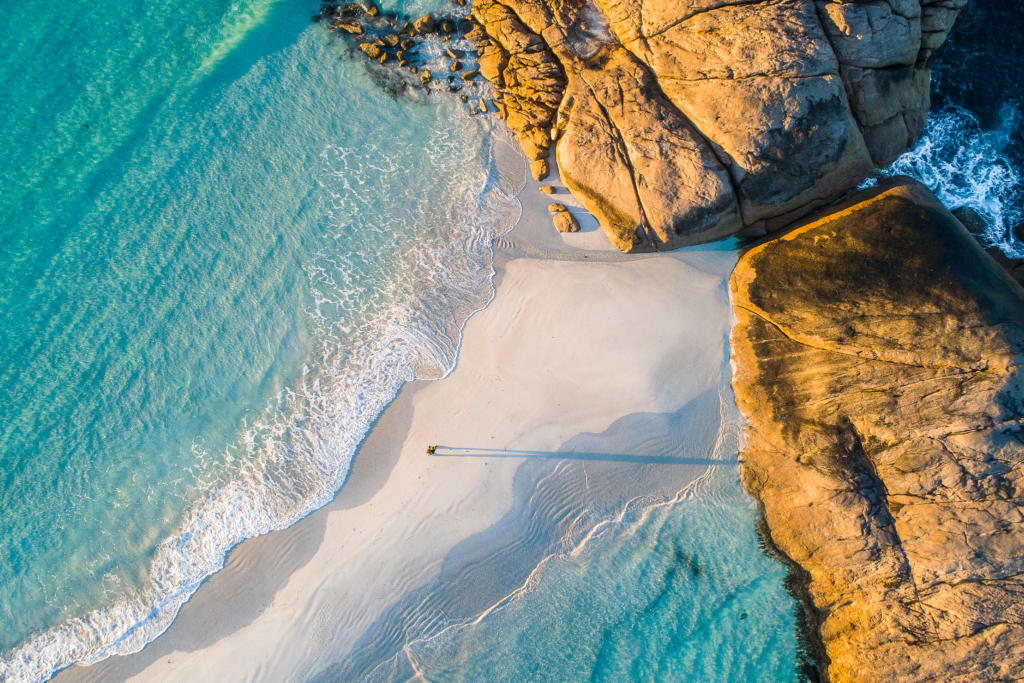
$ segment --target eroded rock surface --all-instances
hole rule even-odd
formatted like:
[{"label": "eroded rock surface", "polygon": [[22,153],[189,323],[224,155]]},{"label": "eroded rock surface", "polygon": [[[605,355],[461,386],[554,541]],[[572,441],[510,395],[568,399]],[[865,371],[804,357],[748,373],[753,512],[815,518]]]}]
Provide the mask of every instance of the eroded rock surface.
[{"label": "eroded rock surface", "polygon": [[468,36],[480,53],[480,72],[503,94],[503,112],[529,159],[540,162],[555,143],[559,169],[567,185],[596,217],[615,245],[625,251],[669,249],[738,233],[761,234],[784,226],[839,197],[906,150],[921,133],[929,106],[929,59],[946,38],[966,0],[595,0],[476,0],[472,13],[479,25]]},{"label": "eroded rock surface", "polygon": [[1024,292],[922,185],[898,179],[857,197],[825,216],[752,249],[741,258],[731,282],[737,319],[732,338],[736,398],[749,423],[743,459],[743,484],[760,500],[773,544],[809,575],[808,596],[820,640],[822,661],[830,681],[1020,681],[1024,661]]}]

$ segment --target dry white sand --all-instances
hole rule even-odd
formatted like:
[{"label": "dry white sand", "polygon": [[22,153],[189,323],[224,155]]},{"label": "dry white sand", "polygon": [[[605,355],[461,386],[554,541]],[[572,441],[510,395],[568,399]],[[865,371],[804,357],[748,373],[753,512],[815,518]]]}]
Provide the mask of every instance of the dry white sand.
[{"label": "dry white sand", "polygon": [[[444,380],[410,384],[381,419],[356,459],[350,479],[334,503],[290,529],[247,542],[231,553],[227,567],[199,590],[169,631],[141,653],[63,672],[57,680],[183,681],[302,680],[343,659],[398,605],[438,582],[457,545],[494,527],[513,507],[514,476],[530,457],[507,457],[503,450],[529,451],[532,458],[545,458],[582,433],[601,433],[627,414],[670,414],[727,383],[727,336],[731,318],[725,283],[735,261],[735,253],[715,246],[634,259],[616,253],[585,216],[583,233],[558,235],[545,209],[553,199],[575,206],[569,195],[543,196],[531,182],[523,193],[524,215],[516,229],[500,242],[497,295],[491,305],[468,321],[456,369]],[[427,445],[443,446],[434,457],[426,454]],[[494,584],[501,588],[501,567],[495,567]],[[714,429],[699,438],[714,440]],[[425,612],[415,619],[436,618]]]}]

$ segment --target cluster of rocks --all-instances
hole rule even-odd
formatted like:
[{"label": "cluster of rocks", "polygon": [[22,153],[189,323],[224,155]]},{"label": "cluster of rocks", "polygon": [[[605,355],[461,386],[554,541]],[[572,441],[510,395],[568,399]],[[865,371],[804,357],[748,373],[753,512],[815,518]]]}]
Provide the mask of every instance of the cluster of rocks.
[{"label": "cluster of rocks", "polygon": [[[321,4],[320,13],[312,17],[315,22],[326,22],[329,29],[350,37],[367,58],[382,65],[391,66],[407,75],[406,82],[417,84],[427,91],[434,89],[460,94],[465,88],[476,95],[471,102],[469,93],[461,93],[461,100],[470,103],[471,114],[501,113],[500,96],[492,98],[489,106],[482,89],[476,87],[480,81],[480,71],[472,65],[479,57],[474,51],[459,49],[453,45],[474,29],[475,23],[467,17],[427,15],[417,18],[390,12],[383,12],[370,0],[357,3],[345,3],[329,0]],[[444,68],[444,73],[432,73],[421,51],[424,41],[431,36],[435,36],[449,46],[444,51],[440,68]],[[456,4],[464,5],[466,0],[456,0]],[[440,70],[435,62],[435,71]]]},{"label": "cluster of rocks", "polygon": [[802,573],[816,653],[825,680],[840,682],[937,681],[982,682],[1020,680],[1024,657],[1024,292],[925,187],[909,179],[895,178],[743,254],[730,280],[736,321],[731,341],[736,399],[748,422],[742,474],[745,486],[760,501],[771,541]]},{"label": "cluster of rocks", "polygon": [[577,218],[572,214],[564,204],[558,203],[551,203],[548,207],[549,212],[553,215],[553,222],[558,232],[565,233],[572,233],[580,231],[580,225]]},{"label": "cluster of rocks", "polygon": [[[416,19],[382,12],[369,0],[358,4],[324,3],[318,16],[336,30],[352,35],[368,58],[408,70],[423,85],[458,92],[481,76],[493,87],[486,94],[474,85],[473,113],[492,111],[507,121],[539,181],[549,176],[553,148],[562,181],[597,219],[612,242],[624,252],[670,249],[738,234],[755,237],[779,229],[837,200],[904,152],[921,133],[930,104],[928,63],[953,27],[967,0],[475,0],[469,16],[427,16]],[[444,74],[431,73],[417,57],[418,44],[429,34],[453,41],[467,40],[473,50],[449,49]]]},{"label": "cluster of rocks", "polygon": [[[998,245],[991,244],[987,236],[988,223],[977,211],[969,207],[959,207],[951,212],[976,239],[1002,268],[1008,272],[1018,284],[1024,285],[1024,259],[1008,257]],[[1018,241],[1024,242],[1024,223],[1020,223],[1011,231]]]}]

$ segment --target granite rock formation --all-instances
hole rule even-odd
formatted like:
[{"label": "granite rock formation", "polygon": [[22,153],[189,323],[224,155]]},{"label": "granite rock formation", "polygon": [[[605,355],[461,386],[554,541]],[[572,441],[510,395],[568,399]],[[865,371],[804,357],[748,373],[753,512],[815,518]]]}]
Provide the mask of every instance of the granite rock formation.
[{"label": "granite rock formation", "polygon": [[558,168],[567,186],[595,215],[613,243],[624,251],[671,249],[739,233],[757,235],[776,230],[837,199],[907,149],[921,133],[929,106],[929,59],[945,39],[967,0],[595,0],[477,0],[472,7],[477,25],[467,35],[480,53],[480,72],[500,93],[502,111],[539,178],[548,171],[542,162],[555,144]]},{"label": "granite rock formation", "polygon": [[1024,291],[922,185],[908,179],[895,179],[746,252],[733,273],[731,286],[738,323],[733,330],[734,391],[748,421],[747,443],[742,454],[744,485],[760,501],[772,543],[806,575],[808,602],[824,671],[830,681],[1020,681],[1024,664]]}]

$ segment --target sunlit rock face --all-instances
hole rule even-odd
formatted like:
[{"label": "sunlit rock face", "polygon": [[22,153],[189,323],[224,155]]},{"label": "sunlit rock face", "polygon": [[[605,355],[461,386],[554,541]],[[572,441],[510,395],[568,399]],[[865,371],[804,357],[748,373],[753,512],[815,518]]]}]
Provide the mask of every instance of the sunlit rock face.
[{"label": "sunlit rock face", "polygon": [[749,250],[740,260],[731,278],[732,298],[737,320],[731,339],[735,395],[748,423],[742,475],[745,486],[760,501],[771,540],[804,574],[821,664],[831,682],[1017,680],[1024,669],[1024,360],[1024,291],[923,185],[899,177]]},{"label": "sunlit rock face", "polygon": [[503,94],[503,112],[540,180],[549,170],[547,158],[552,146],[561,176],[572,191],[598,219],[611,241],[624,252],[670,249],[736,234],[759,235],[775,230],[835,200],[908,149],[922,131],[929,105],[928,61],[947,36],[966,0],[875,0],[867,2],[796,0],[539,0],[477,0],[472,13],[478,24],[468,36],[480,54],[481,73]]}]

